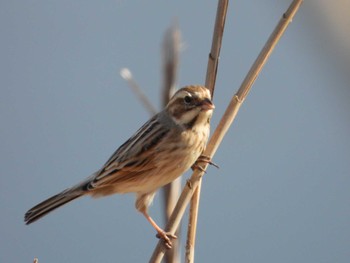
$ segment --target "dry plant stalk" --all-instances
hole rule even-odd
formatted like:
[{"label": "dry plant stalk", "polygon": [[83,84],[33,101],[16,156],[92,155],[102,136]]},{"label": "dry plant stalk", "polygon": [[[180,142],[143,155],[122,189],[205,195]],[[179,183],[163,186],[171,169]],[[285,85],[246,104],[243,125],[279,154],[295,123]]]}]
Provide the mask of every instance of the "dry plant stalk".
[{"label": "dry plant stalk", "polygon": [[[162,51],[163,63],[162,67],[163,73],[162,98],[161,100],[163,109],[167,105],[170,98],[175,93],[176,87],[177,72],[179,61],[181,34],[176,22],[165,32]],[[165,221],[168,221],[181,191],[181,177],[180,177],[163,187],[164,193],[164,213]],[[127,68],[122,68],[120,71],[121,78],[125,79],[130,88],[141,102],[146,109],[152,116],[158,112],[139,86],[133,77],[131,71]],[[179,251],[179,240],[174,240],[173,243],[172,249],[167,251],[166,256],[166,262],[171,263],[175,263],[180,262]],[[179,235],[177,230],[176,236]]]},{"label": "dry plant stalk", "polygon": [[[272,51],[296,13],[303,1],[301,0],[294,0],[284,14],[267,41],[265,45],[246,76],[237,92],[232,98],[212,137],[211,138],[204,153],[208,157],[212,158],[228,129],[232,123],[241,105],[248,94],[252,85],[256,79],[259,73],[269,57]],[[204,173],[203,171],[195,170],[185,186],[172,215],[165,230],[171,233],[175,232],[185,211],[186,207],[198,185],[200,180]],[[160,239],[149,262],[156,263],[161,262],[166,249],[163,244],[162,240]],[[203,168],[206,170],[207,164],[204,164]]]},{"label": "dry plant stalk", "polygon": [[151,115],[155,115],[157,112],[157,111],[150,101],[149,101],[147,97],[137,83],[133,77],[131,71],[127,68],[122,68],[120,71],[120,73],[121,77],[125,79],[130,88],[142,103],[147,110],[147,111],[151,113]]},{"label": "dry plant stalk", "polygon": [[[161,100],[163,109],[167,105],[168,101],[175,92],[176,88],[177,71],[179,62],[180,45],[181,39],[181,34],[176,23],[175,22],[165,33],[163,41],[162,57],[163,61],[162,69],[163,73],[162,98]],[[165,221],[168,221],[181,191],[181,176],[174,181],[163,187],[164,193],[164,213]],[[121,68],[120,73],[121,77],[126,80],[130,88],[141,102],[148,112],[152,115],[156,114],[157,110],[155,108],[143,92],[133,77],[131,71],[127,68]],[[180,262],[179,251],[179,240],[174,240],[173,243],[172,249],[167,251],[166,256],[166,262],[171,263],[175,263]],[[176,233],[177,237],[178,233]]]},{"label": "dry plant stalk", "polygon": [[[181,36],[180,31],[178,28],[177,23],[173,23],[173,25],[165,32],[163,43],[162,53],[163,67],[162,65],[163,72],[162,103],[164,108],[173,94],[176,88],[177,72],[179,61],[180,46]],[[163,187],[164,209],[164,214],[165,222],[168,221],[178,199],[181,191],[181,177],[178,177],[177,179]],[[180,262],[179,243],[179,239],[177,239],[172,242],[173,244],[172,249],[167,251],[165,257],[165,262],[170,263],[175,263]],[[179,237],[179,231],[176,231],[175,235]]]},{"label": "dry plant stalk", "polygon": [[[216,79],[221,46],[222,46],[222,41],[226,17],[228,5],[229,0],[219,0],[218,3],[216,16],[211,49],[209,55],[207,69],[205,86],[210,90],[213,98],[214,92]],[[185,256],[185,261],[189,263],[194,262],[196,230],[197,226],[198,215],[201,187],[201,178],[194,194],[191,200],[189,214],[189,218],[187,236]]]}]

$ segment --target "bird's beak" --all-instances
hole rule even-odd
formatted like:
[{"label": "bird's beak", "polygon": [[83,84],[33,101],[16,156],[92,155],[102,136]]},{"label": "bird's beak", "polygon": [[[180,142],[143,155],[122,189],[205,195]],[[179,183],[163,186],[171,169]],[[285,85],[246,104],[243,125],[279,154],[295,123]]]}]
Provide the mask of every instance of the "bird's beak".
[{"label": "bird's beak", "polygon": [[214,104],[212,103],[210,99],[207,98],[203,100],[200,104],[202,111],[206,111],[211,110],[215,108]]}]

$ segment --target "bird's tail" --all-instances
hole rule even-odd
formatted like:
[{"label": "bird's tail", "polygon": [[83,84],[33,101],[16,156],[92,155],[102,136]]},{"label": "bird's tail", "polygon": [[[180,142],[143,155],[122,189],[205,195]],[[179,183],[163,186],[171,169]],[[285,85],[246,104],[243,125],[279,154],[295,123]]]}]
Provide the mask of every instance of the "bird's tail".
[{"label": "bird's tail", "polygon": [[25,223],[29,224],[37,220],[46,215],[50,212],[71,201],[77,198],[82,196],[87,192],[83,190],[82,184],[78,186],[74,187],[65,190],[60,193],[53,196],[35,206],[26,212],[24,219]]}]

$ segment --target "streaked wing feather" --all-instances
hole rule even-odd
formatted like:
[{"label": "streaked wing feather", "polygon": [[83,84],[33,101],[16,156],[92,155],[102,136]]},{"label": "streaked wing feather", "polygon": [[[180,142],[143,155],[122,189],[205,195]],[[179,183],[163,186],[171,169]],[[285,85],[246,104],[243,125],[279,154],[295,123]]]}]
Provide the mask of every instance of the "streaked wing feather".
[{"label": "streaked wing feather", "polygon": [[129,159],[138,154],[142,148],[142,143],[144,138],[154,127],[158,125],[158,116],[162,113],[159,113],[154,116],[148,121],[132,136],[115,151],[105,164],[102,169],[108,170],[108,168],[111,164],[115,165],[117,163],[122,162],[127,159]]},{"label": "streaked wing feather", "polygon": [[88,189],[92,190],[101,187],[127,180],[130,181],[136,177],[156,167],[156,161],[152,152],[152,148],[156,148],[159,142],[166,137],[170,130],[170,127],[160,124],[161,118],[160,114],[164,114],[164,111],[156,115],[143,125],[138,131],[116,150],[106,163],[89,184]]}]

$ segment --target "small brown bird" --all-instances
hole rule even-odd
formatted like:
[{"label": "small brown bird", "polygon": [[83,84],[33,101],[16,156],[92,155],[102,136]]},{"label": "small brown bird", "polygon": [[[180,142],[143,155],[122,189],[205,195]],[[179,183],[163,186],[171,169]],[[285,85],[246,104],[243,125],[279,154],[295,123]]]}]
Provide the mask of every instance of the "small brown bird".
[{"label": "small brown bird", "polygon": [[149,215],[147,211],[155,195],[157,189],[173,181],[191,167],[201,155],[207,143],[210,127],[210,120],[214,108],[209,90],[202,86],[195,85],[184,87],[176,92],[170,100],[165,109],[154,116],[139,129],[135,134],[119,147],[102,168],[80,183],[57,194],[35,206],[25,213],[25,220],[26,224],[32,223],[57,208],[81,196],[88,195],[95,197],[105,196],[117,193],[127,193],[132,192],[136,193],[136,207],[146,218],[156,230],[159,237],[165,240],[166,246],[171,247],[170,238],[176,238],[159,227]]}]

